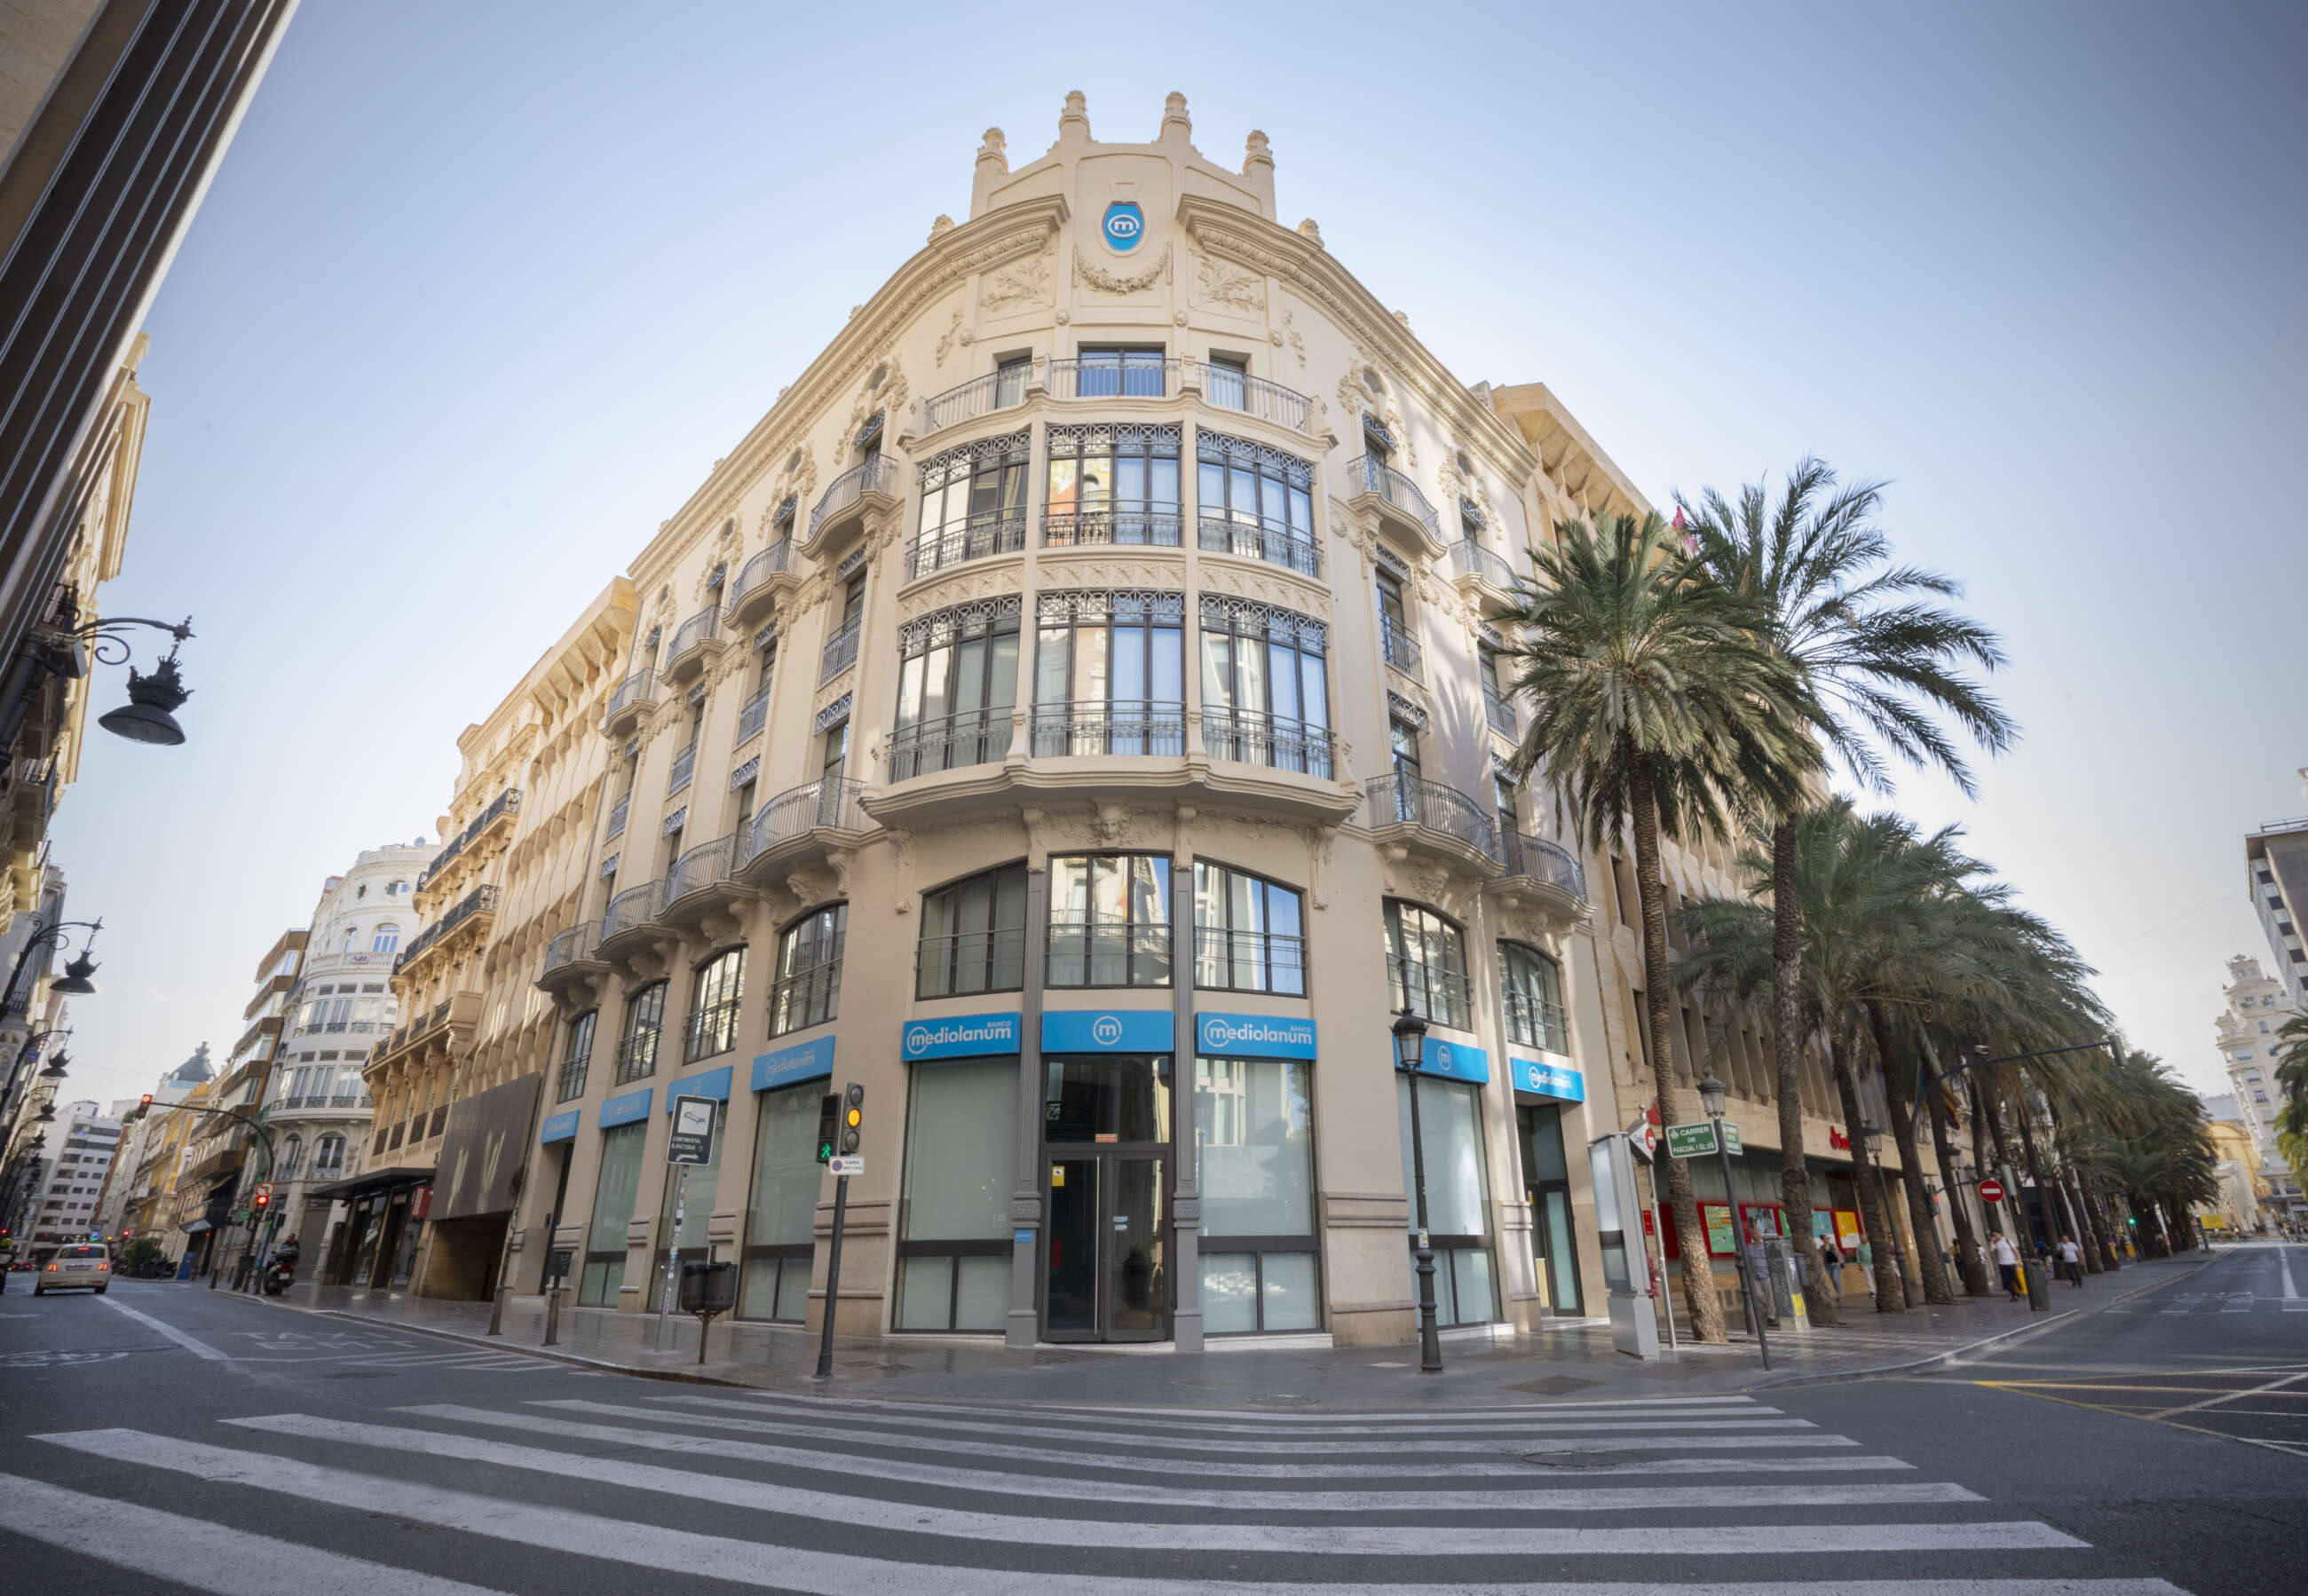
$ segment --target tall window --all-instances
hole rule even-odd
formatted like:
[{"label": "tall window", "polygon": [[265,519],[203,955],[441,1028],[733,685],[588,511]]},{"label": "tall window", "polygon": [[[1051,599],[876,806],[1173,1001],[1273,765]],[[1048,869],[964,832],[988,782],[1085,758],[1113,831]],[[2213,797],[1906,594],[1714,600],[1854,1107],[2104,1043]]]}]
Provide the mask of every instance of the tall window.
[{"label": "tall window", "polygon": [[967,444],[935,456],[920,469],[921,505],[919,531],[909,559],[909,576],[915,576],[966,560],[1021,549],[1024,546],[1026,488],[1030,433],[1023,432]]},{"label": "tall window", "polygon": [[1241,410],[1247,408],[1248,362],[1246,357],[1213,351],[1210,356],[1205,376],[1205,394],[1211,404]]},{"label": "tall window", "polygon": [[1163,348],[1085,347],[1078,349],[1076,361],[1077,384],[1075,396],[1085,399],[1105,397],[1161,398],[1166,393],[1167,353]]},{"label": "tall window", "polygon": [[1494,815],[1500,841],[1503,848],[1515,846],[1509,841],[1519,833],[1517,788],[1503,776],[1494,772],[1492,777],[1492,785]]},{"label": "tall window", "polygon": [[844,587],[840,615],[832,625],[822,654],[821,681],[829,680],[855,662],[861,626],[866,576],[863,571],[848,579]]},{"label": "tall window", "polygon": [[1471,1004],[1461,929],[1432,910],[1391,899],[1384,903],[1383,917],[1391,1009],[1399,1011],[1406,1006],[1432,1022],[1460,1030],[1471,1030]]},{"label": "tall window", "polygon": [[957,607],[908,624],[900,632],[900,691],[891,757],[892,781],[1003,758],[1011,749],[1011,713],[1015,699],[1021,600],[1011,597]]},{"label": "tall window", "polygon": [[342,1134],[332,1134],[320,1138],[316,1144],[313,1173],[315,1178],[340,1175],[343,1172],[346,1139]]},{"label": "tall window", "polygon": [[303,1154],[303,1145],[301,1137],[292,1134],[286,1139],[281,1154],[279,1178],[284,1179],[290,1178],[297,1175]]},{"label": "tall window", "polygon": [[1195,1134],[1202,1194],[1201,1264],[1205,1330],[1213,1334],[1315,1329],[1320,1313],[1313,1218],[1311,1066],[1304,1062],[1201,1057],[1195,1061]]},{"label": "tall window", "polygon": [[694,972],[685,1050],[685,1061],[693,1062],[728,1052],[735,1047],[743,990],[746,949],[740,947],[724,951]]},{"label": "tall window", "polygon": [[383,923],[376,927],[373,937],[372,951],[377,953],[388,953],[396,951],[399,945],[400,931],[397,924]]},{"label": "tall window", "polygon": [[637,1121],[604,1131],[595,1198],[587,1231],[587,1247],[578,1296],[579,1306],[616,1306],[622,1282],[625,1256],[626,1230],[639,1194],[646,1124]]},{"label": "tall window", "polygon": [[616,1081],[620,1085],[655,1074],[659,1035],[667,983],[660,980],[642,988],[627,1003],[624,1032],[618,1045]]},{"label": "tall window", "polygon": [[1266,991],[1295,996],[1305,995],[1305,949],[1300,893],[1231,867],[1198,860],[1195,864],[1196,987],[1204,988]]},{"label": "tall window", "polygon": [[1312,522],[1312,468],[1306,462],[1257,443],[1198,431],[1198,534],[1201,548],[1286,565],[1313,576],[1321,574],[1321,563]]},{"label": "tall window", "polygon": [[580,1097],[584,1091],[598,1019],[598,1011],[588,1011],[571,1022],[558,1077],[557,1100],[565,1101]]},{"label": "tall window", "polygon": [[[1488,1191],[1481,1125],[1481,1092],[1472,1083],[1427,1078],[1419,1083],[1421,1135],[1439,1320],[1443,1324],[1482,1323],[1497,1317],[1496,1289],[1489,1233]],[[1396,1071],[1400,1160],[1407,1190],[1414,1172],[1408,1074]],[[1411,1262],[1412,1238],[1404,1255],[1408,1278],[1416,1286],[1415,1265]]]},{"label": "tall window", "polygon": [[917,998],[1022,988],[1025,936],[1026,869],[1021,863],[981,874],[925,895],[917,960]]},{"label": "tall window", "polygon": [[1159,987],[1170,985],[1170,859],[1159,855],[1089,855],[1049,859],[1050,896],[1046,983],[1052,987]]},{"label": "tall window", "polygon": [[761,1094],[754,1169],[743,1245],[738,1315],[749,1318],[800,1323],[805,1316],[813,1260],[814,1213],[823,1172],[815,1157],[818,1101],[826,1083],[814,1082]]},{"label": "tall window", "polygon": [[1207,594],[1201,600],[1200,624],[1204,744],[1211,757],[1255,763],[1328,778],[1334,772],[1325,673],[1327,628],[1322,623],[1281,608]]},{"label": "tall window", "polygon": [[1503,687],[1497,651],[1486,647],[1478,648],[1478,666],[1487,721],[1493,729],[1511,738],[1518,736],[1520,717]]},{"label": "tall window", "polygon": [[1012,1243],[1010,1185],[1018,1130],[1018,1062],[1015,1057],[918,1064],[910,1067],[903,1186],[899,1218],[897,1301],[892,1327],[899,1331],[999,1331],[1009,1307]]},{"label": "tall window", "polygon": [[777,979],[770,998],[770,1035],[776,1036],[836,1019],[846,932],[847,905],[843,902],[814,910],[786,929],[780,936]]},{"label": "tall window", "polygon": [[1558,1054],[1569,1054],[1567,1019],[1563,1005],[1561,968],[1554,959],[1540,951],[1514,942],[1501,943],[1499,952],[1509,1039]]},{"label": "tall window", "polygon": [[1379,602],[1382,654],[1388,664],[1423,681],[1423,668],[1418,647],[1408,619],[1402,582],[1393,573],[1382,568],[1374,574]]},{"label": "tall window", "polygon": [[1038,599],[1033,751],[1037,756],[1106,754],[1178,755],[1184,753],[1183,650],[1184,596],[1168,592],[1046,592]]},{"label": "tall window", "polygon": [[1046,446],[1048,457],[1044,539],[1045,545],[1114,544],[1177,546],[1180,542],[1180,428],[1177,425],[1092,424],[1049,427]]}]

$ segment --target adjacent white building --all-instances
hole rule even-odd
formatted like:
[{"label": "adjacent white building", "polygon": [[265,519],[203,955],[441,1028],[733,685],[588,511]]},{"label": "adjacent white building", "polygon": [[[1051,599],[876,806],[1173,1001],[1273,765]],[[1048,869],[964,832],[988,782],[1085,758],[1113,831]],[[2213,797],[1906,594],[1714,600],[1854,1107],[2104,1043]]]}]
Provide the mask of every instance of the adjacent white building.
[{"label": "adjacent white building", "polygon": [[122,1124],[117,1117],[106,1117],[93,1100],[80,1100],[60,1107],[56,1124],[66,1127],[57,1152],[47,1163],[35,1202],[25,1221],[35,1248],[50,1247],[106,1233],[97,1222],[98,1204],[117,1150]]},{"label": "adjacent white building", "polygon": [[2299,1012],[2285,982],[2263,971],[2258,960],[2240,954],[2228,960],[2229,984],[2222,989],[2227,1008],[2213,1022],[2224,1067],[2232,1084],[2236,1119],[2245,1126],[2271,1195],[2270,1207],[2295,1221],[2308,1219],[2308,1199],[2278,1144],[2276,1121],[2283,1105],[2283,1095],[2276,1082],[2276,1032]]}]

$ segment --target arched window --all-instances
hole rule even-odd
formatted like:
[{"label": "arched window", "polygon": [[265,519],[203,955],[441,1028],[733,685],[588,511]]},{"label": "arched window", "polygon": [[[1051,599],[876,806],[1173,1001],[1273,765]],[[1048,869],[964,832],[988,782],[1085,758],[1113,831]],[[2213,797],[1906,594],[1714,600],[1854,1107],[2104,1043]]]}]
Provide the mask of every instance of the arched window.
[{"label": "arched window", "polygon": [[303,1145],[300,1136],[292,1134],[286,1139],[281,1154],[280,1172],[280,1178],[286,1179],[294,1178],[297,1172],[303,1151]]},{"label": "arched window", "polygon": [[1163,855],[1098,854],[1049,859],[1048,941],[1046,981],[1052,987],[1167,987],[1172,979],[1169,940],[1170,859]]},{"label": "arched window", "polygon": [[627,1002],[624,1033],[618,1046],[616,1082],[621,1084],[655,1074],[667,983],[660,980],[642,988]]},{"label": "arched window", "polygon": [[356,948],[360,929],[357,927],[348,927],[341,953],[349,953]]},{"label": "arched window", "polygon": [[316,1144],[314,1172],[316,1178],[342,1176],[344,1169],[345,1136],[334,1134],[321,1137]]},{"label": "arched window", "polygon": [[377,953],[389,953],[398,949],[400,933],[397,924],[387,922],[378,924],[375,929],[371,950]]},{"label": "arched window", "polygon": [[776,981],[770,1000],[770,1035],[776,1036],[836,1019],[846,935],[847,902],[814,909],[786,928],[780,936]]},{"label": "arched window", "polygon": [[1026,874],[1024,864],[1011,864],[960,881],[924,895],[917,974],[917,998],[1019,989],[1023,986]]},{"label": "arched window", "polygon": [[1555,959],[1537,949],[1513,942],[1503,942],[1498,948],[1509,1039],[1564,1056],[1569,1049],[1561,970]]},{"label": "arched window", "polygon": [[743,946],[723,951],[695,971],[685,1049],[685,1062],[693,1062],[729,1051],[735,1045],[743,992],[746,950]]},{"label": "arched window", "polygon": [[584,1090],[599,1014],[595,1010],[578,1015],[570,1024],[565,1048],[560,1068],[558,1100],[565,1101],[581,1095]]},{"label": "arched window", "polygon": [[1434,1022],[1460,1030],[1471,1029],[1471,1004],[1461,929],[1436,911],[1421,905],[1388,899],[1383,912],[1391,1006],[1398,1011],[1406,1007]]},{"label": "arched window", "polygon": [[1195,862],[1196,986],[1203,988],[1265,991],[1303,996],[1305,988],[1301,893],[1227,866],[1199,860]]}]

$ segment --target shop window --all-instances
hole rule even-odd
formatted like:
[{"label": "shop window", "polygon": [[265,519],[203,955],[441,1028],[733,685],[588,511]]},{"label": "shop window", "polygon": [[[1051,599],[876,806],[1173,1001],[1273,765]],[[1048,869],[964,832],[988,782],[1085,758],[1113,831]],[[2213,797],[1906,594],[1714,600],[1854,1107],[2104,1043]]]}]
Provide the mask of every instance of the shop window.
[{"label": "shop window", "polygon": [[1311,1065],[1299,1061],[1198,1058],[1195,1066],[1195,1138],[1203,1198],[1200,1255],[1204,1330],[1212,1334],[1312,1331],[1320,1327],[1321,1306],[1313,1219]]},{"label": "shop window", "polygon": [[[1428,1227],[1436,1268],[1435,1284],[1439,1322],[1444,1326],[1487,1322],[1498,1317],[1497,1296],[1488,1228],[1487,1181],[1482,1134],[1480,1091],[1468,1083],[1422,1077],[1418,1084]],[[1408,1075],[1396,1073],[1402,1178],[1414,1206],[1412,1223],[1417,1222]],[[1407,1251],[1412,1299],[1417,1292],[1414,1236]]]},{"label": "shop window", "polygon": [[1170,911],[1170,859],[1162,855],[1085,855],[1049,859],[1050,895],[1046,984],[1051,987],[1167,987],[1171,980]]},{"label": "shop window", "polygon": [[1389,899],[1384,904],[1383,919],[1390,987],[1390,1007],[1398,1012],[1407,1007],[1432,1022],[1462,1031],[1471,1029],[1471,996],[1466,969],[1463,934],[1457,926],[1429,908]]},{"label": "shop window", "polygon": [[730,1051],[735,1047],[743,992],[746,950],[741,946],[720,953],[694,972],[685,1051],[685,1061],[693,1062]]},{"label": "shop window", "polygon": [[1302,896],[1297,891],[1228,867],[1198,860],[1195,865],[1195,986],[1201,988],[1266,991],[1292,996],[1305,995],[1305,944],[1303,933]]},{"label": "shop window", "polygon": [[777,1036],[837,1019],[846,932],[847,905],[843,903],[815,909],[785,929],[780,937],[777,979],[770,997],[770,1035]]},{"label": "shop window", "polygon": [[1012,1245],[1010,1196],[1015,1173],[1018,1063],[1014,1057],[911,1065],[903,1196],[900,1204],[896,1330],[1000,1332],[1009,1307]]},{"label": "shop window", "polygon": [[1026,868],[1021,863],[980,874],[925,895],[917,964],[917,996],[925,998],[1022,988],[1025,941]]},{"label": "shop window", "polygon": [[639,1121],[605,1131],[595,1200],[587,1234],[587,1251],[577,1298],[580,1306],[616,1307],[624,1266],[626,1227],[633,1216],[639,1191],[646,1124]]},{"label": "shop window", "polygon": [[738,1315],[743,1317],[797,1324],[805,1320],[813,1264],[814,1215],[823,1169],[816,1160],[817,1109],[828,1082],[815,1081],[761,1095],[753,1175],[744,1234]]}]

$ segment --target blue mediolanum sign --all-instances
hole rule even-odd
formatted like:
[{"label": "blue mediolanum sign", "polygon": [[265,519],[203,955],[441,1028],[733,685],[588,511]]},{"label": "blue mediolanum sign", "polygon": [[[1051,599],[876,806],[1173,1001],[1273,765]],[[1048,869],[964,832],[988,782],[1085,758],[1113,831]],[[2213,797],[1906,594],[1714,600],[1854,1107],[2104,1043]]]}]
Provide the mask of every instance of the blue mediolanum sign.
[{"label": "blue mediolanum sign", "polygon": [[837,1038],[829,1034],[805,1044],[758,1056],[753,1065],[752,1091],[759,1091],[831,1076]]},{"label": "blue mediolanum sign", "polygon": [[1133,202],[1117,201],[1109,205],[1104,216],[1103,230],[1107,245],[1118,252],[1126,253],[1135,248],[1141,239],[1145,230],[1143,214],[1139,205]]},{"label": "blue mediolanum sign", "polygon": [[1198,1012],[1194,1017],[1196,1047],[1200,1055],[1312,1059],[1317,1057],[1317,1027],[1311,1019],[1234,1013]]},{"label": "blue mediolanum sign", "polygon": [[606,1129],[644,1119],[648,1117],[654,1088],[645,1088],[639,1091],[607,1100],[599,1106],[597,1121],[598,1127]]},{"label": "blue mediolanum sign", "polygon": [[724,1065],[669,1084],[664,1112],[673,1113],[675,1098],[681,1096],[702,1097],[727,1103],[730,1096],[733,1066]]},{"label": "blue mediolanum sign", "polygon": [[909,1061],[952,1057],[1015,1054],[1021,1050],[1023,1030],[1021,1012],[960,1015],[908,1022],[901,1031],[901,1057]]},{"label": "blue mediolanum sign", "polygon": [[1425,1038],[1422,1057],[1422,1073],[1486,1084],[1490,1079],[1486,1050],[1468,1044],[1447,1041],[1430,1034]]},{"label": "blue mediolanum sign", "polygon": [[581,1110],[572,1109],[548,1116],[541,1124],[540,1143],[547,1143],[574,1139],[580,1127],[581,1117]]},{"label": "blue mediolanum sign", "polygon": [[1582,1071],[1568,1065],[1546,1063],[1511,1056],[1509,1059],[1511,1079],[1516,1090],[1566,1101],[1583,1102],[1586,1099]]},{"label": "blue mediolanum sign", "polygon": [[1167,1010],[1073,1010],[1045,1011],[1041,1020],[1041,1046],[1045,1052],[1062,1053],[1105,1052],[1168,1053],[1175,1048],[1174,1012]]}]

